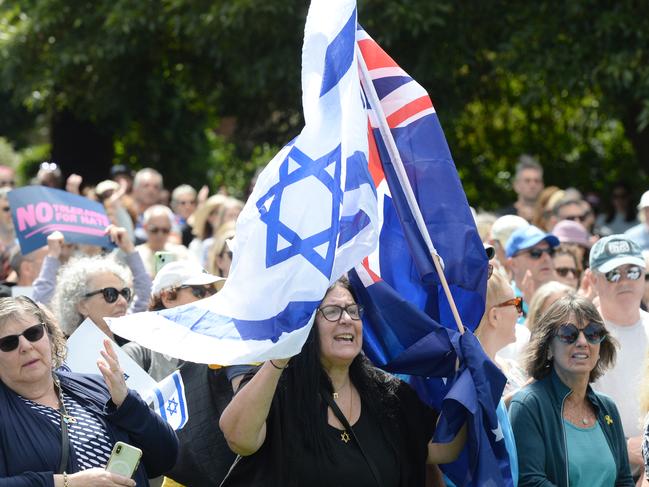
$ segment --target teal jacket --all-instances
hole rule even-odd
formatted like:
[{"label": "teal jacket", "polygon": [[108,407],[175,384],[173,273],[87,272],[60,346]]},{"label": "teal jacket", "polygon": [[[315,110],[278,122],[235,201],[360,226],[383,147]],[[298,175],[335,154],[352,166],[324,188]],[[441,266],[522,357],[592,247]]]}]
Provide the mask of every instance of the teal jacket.
[{"label": "teal jacket", "polygon": [[[571,391],[552,369],[551,374],[541,380],[528,385],[515,395],[510,406],[509,413],[518,453],[519,473],[518,487],[547,487],[554,486],[569,487],[566,442],[562,412],[564,401]],[[634,486],[630,470],[624,433],[618,411],[612,399],[605,395],[594,392],[589,385],[586,396],[594,407],[599,424],[603,431],[617,466],[617,475],[616,486]]]}]

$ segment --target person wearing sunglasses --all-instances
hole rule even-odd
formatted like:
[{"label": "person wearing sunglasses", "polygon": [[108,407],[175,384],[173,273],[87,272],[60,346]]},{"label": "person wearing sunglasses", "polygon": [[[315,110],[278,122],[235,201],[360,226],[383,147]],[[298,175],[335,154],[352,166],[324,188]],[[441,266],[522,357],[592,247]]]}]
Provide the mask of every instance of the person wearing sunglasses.
[{"label": "person wearing sunglasses", "polygon": [[[77,486],[149,486],[148,478],[158,475],[173,466],[178,452],[177,438],[170,426],[148,407],[138,395],[128,389],[116,354],[107,339],[98,364],[102,377],[68,372],[60,369],[66,354],[65,339],[51,314],[28,297],[0,298],[0,453],[0,485],[47,485],[60,487]],[[132,479],[105,471],[105,467],[113,447],[118,440],[142,449],[142,460]]]},{"label": "person wearing sunglasses", "polygon": [[[176,261],[165,265],[158,273],[153,281],[152,290],[148,311],[159,311],[195,302],[213,295],[223,286],[225,279],[208,273],[193,261]],[[150,375],[158,382],[177,369],[182,362],[178,359],[153,351],[133,342],[123,345],[123,350],[130,356]]]},{"label": "person wearing sunglasses", "polygon": [[546,233],[531,224],[514,231],[507,241],[505,249],[507,260],[507,266],[513,276],[512,284],[516,297],[523,297],[523,314],[519,319],[519,324],[523,324],[528,311],[527,307],[539,287],[555,278],[554,266],[552,258],[559,241],[553,234]]},{"label": "person wearing sunglasses", "polygon": [[564,246],[562,243],[556,250],[553,260],[556,275],[555,280],[569,286],[575,290],[579,288],[581,273],[577,255],[570,247]]},{"label": "person wearing sunglasses", "polygon": [[78,257],[71,259],[60,270],[55,280],[56,284],[51,306],[65,334],[69,337],[87,317],[91,319],[96,326],[109,337],[114,338],[120,346],[127,342],[120,337],[114,336],[104,319],[106,317],[118,317],[130,312],[145,311],[150,294],[151,281],[138,254],[124,229],[110,225],[107,230],[109,236],[125,254],[128,268],[117,261],[115,255],[86,257]]},{"label": "person wearing sunglasses", "polygon": [[541,485],[605,487],[635,485],[631,474],[621,417],[615,403],[609,396],[600,393],[590,385],[606,373],[616,359],[617,341],[610,336],[598,311],[588,299],[572,294],[557,300],[540,319],[527,349],[526,370],[535,381],[526,386],[512,398],[509,413],[517,448],[519,464],[518,487]]},{"label": "person wearing sunglasses", "polygon": [[451,462],[458,457],[466,437],[465,427],[449,444],[430,443],[438,415],[421,401],[408,385],[373,367],[361,351],[363,339],[362,308],[357,302],[348,280],[344,276],[331,286],[316,310],[315,322],[300,353],[292,358],[267,360],[253,377],[246,377],[221,416],[219,424],[231,449],[240,456],[221,485],[225,487],[239,486],[332,485],[381,485],[387,487],[424,485],[426,465]]},{"label": "person wearing sunglasses", "polygon": [[178,232],[173,212],[168,207],[161,205],[155,205],[148,208],[143,215],[143,227],[147,236],[147,241],[135,248],[140,255],[144,263],[149,276],[153,279],[156,273],[155,258],[155,252],[165,252],[173,254],[176,257],[172,260],[186,260],[190,257],[187,248],[183,246],[169,241],[170,234]]},{"label": "person wearing sunglasses", "polygon": [[[515,360],[503,358],[497,355],[503,348],[516,342],[516,329],[525,327],[517,327],[516,322],[522,311],[522,298],[514,296],[514,292],[505,274],[499,269],[495,269],[487,282],[487,289],[484,315],[475,331],[475,335],[478,339],[487,356],[500,368],[507,378],[507,382],[502,396],[505,396],[522,387],[527,380],[527,376]],[[503,432],[506,448],[509,455],[509,477],[517,478],[518,473],[516,448],[504,401],[501,400],[496,410],[499,422]]]},{"label": "person wearing sunglasses", "polygon": [[642,430],[639,423],[640,413],[637,387],[642,375],[642,366],[649,344],[649,314],[640,308],[645,286],[645,263],[640,247],[625,234],[608,236],[595,243],[590,252],[591,283],[599,298],[599,310],[610,333],[620,342],[620,352],[617,361],[610,371],[595,384],[596,389],[609,395],[615,400],[620,410],[625,433],[628,439],[628,452],[634,476],[638,476],[643,465],[640,449],[642,438]]}]

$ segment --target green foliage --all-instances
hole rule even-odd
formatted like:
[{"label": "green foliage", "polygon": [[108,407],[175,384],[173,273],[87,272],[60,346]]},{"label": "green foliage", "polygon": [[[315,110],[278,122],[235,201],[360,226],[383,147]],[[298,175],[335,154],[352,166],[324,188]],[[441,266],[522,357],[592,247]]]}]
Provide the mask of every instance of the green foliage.
[{"label": "green foliage", "polygon": [[[256,169],[271,159],[273,150],[294,137],[302,125],[300,74],[301,45],[308,1],[271,0],[0,0],[0,103],[5,109],[0,121],[0,132],[21,148],[34,143],[31,129],[40,117],[47,122],[63,110],[98,127],[113,140],[113,160],[137,168],[153,164],[163,173],[168,187],[185,181],[200,187],[205,181],[243,196]],[[358,0],[360,23],[432,96],[471,203],[488,208],[500,206],[513,199],[508,178],[520,153],[534,153],[546,168],[547,183],[596,190],[619,177],[649,173],[649,31],[645,26],[649,5],[626,1],[561,2],[554,0],[519,2],[463,0]],[[227,119],[234,130],[222,130]]]}]

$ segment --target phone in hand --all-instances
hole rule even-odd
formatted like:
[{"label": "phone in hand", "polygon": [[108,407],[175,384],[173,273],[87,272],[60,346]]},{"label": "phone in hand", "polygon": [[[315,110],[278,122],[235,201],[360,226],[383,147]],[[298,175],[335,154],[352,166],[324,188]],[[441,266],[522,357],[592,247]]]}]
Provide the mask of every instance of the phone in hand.
[{"label": "phone in hand", "polygon": [[156,275],[158,271],[167,264],[176,260],[176,254],[171,252],[163,251],[158,251],[154,253],[155,269]]},{"label": "phone in hand", "polygon": [[106,471],[124,476],[130,478],[133,476],[139,464],[142,454],[142,450],[126,443],[118,441],[114,446],[106,468]]}]

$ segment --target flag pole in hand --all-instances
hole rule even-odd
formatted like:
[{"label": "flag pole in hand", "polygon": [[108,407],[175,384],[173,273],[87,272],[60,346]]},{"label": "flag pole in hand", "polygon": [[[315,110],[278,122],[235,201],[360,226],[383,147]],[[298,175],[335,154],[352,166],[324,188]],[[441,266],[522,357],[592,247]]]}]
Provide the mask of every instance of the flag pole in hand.
[{"label": "flag pole in hand", "polygon": [[379,98],[373,83],[366,64],[357,42],[355,47],[357,54],[361,76],[361,84],[377,117],[378,127],[384,140],[389,157],[395,169],[400,184],[404,192],[409,207],[424,241],[431,256],[459,332],[463,334],[465,329],[444,273],[442,260],[435,248],[428,232],[425,222],[406,172],[390,128],[388,124]]}]

